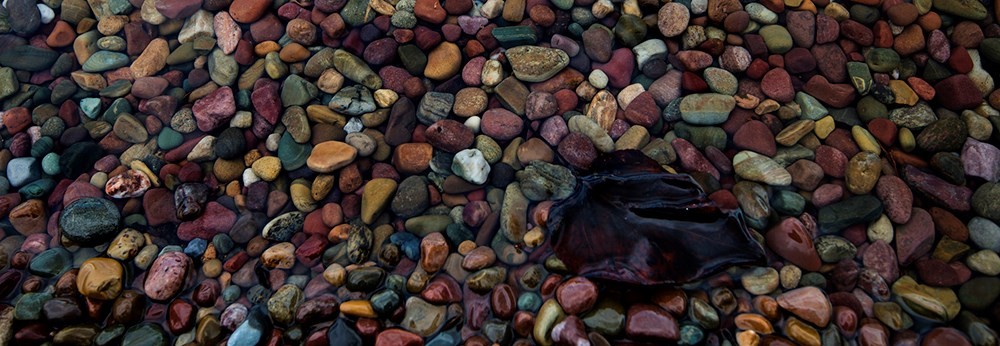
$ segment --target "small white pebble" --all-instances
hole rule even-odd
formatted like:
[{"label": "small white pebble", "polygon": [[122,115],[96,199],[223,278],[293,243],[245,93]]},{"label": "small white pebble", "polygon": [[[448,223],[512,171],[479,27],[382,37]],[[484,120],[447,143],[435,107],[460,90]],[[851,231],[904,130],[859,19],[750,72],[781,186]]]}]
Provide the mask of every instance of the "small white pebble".
[{"label": "small white pebble", "polygon": [[464,125],[473,131],[473,133],[478,133],[480,132],[480,128],[481,118],[478,116],[474,116],[467,118],[466,121],[465,120]]},{"label": "small white pebble", "polygon": [[253,172],[251,168],[247,168],[243,171],[242,178],[243,182],[243,186],[248,186],[256,182],[261,181],[261,178],[260,178]]},{"label": "small white pebble", "polygon": [[598,89],[602,89],[606,87],[608,82],[608,77],[604,71],[595,69],[588,75],[588,80],[592,86]]},{"label": "small white pebble", "polygon": [[41,23],[46,24],[50,23],[55,18],[55,14],[53,10],[45,4],[37,4],[37,7],[40,13]]},{"label": "small white pebble", "polygon": [[27,131],[31,140],[32,145],[33,144],[42,138],[41,130],[41,126],[32,126],[27,129]]},{"label": "small white pebble", "polygon": [[360,132],[365,128],[360,118],[355,117],[350,119],[344,128],[344,131],[348,133],[353,133]]}]

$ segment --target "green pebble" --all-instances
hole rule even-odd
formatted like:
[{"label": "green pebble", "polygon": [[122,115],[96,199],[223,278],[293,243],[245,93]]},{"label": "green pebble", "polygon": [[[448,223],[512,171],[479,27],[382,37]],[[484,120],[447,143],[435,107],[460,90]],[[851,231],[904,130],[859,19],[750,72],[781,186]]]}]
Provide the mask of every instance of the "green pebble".
[{"label": "green pebble", "polygon": [[618,41],[627,47],[633,47],[639,44],[645,39],[647,32],[646,24],[638,17],[626,14],[620,17],[613,30]]},{"label": "green pebble", "polygon": [[991,62],[1000,64],[1000,38],[986,38],[980,43],[979,50],[979,54],[987,60]]},{"label": "green pebble", "polygon": [[768,49],[772,53],[783,54],[792,49],[793,42],[789,32],[785,27],[778,25],[769,25],[762,27],[759,31],[759,33],[763,38]]},{"label": "green pebble", "polygon": [[122,345],[163,346],[167,346],[169,340],[165,332],[159,324],[147,323],[143,323],[132,327],[127,330],[122,339]]},{"label": "green pebble", "polygon": [[879,10],[873,7],[868,6],[859,4],[855,4],[849,9],[851,19],[865,25],[873,25],[879,18],[880,14]]},{"label": "green pebble", "polygon": [[[53,63],[58,59],[59,53],[53,50],[40,48],[29,45],[22,45],[3,50],[0,54],[0,65],[23,71],[34,72],[44,71],[52,67]],[[126,55],[126,62],[129,60]]]},{"label": "green pebble", "polygon": [[859,100],[856,108],[860,119],[866,123],[875,119],[888,117],[888,110],[886,106],[875,98],[871,96],[865,96]]},{"label": "green pebble", "polygon": [[99,94],[103,97],[115,98],[119,98],[128,95],[132,88],[132,84],[129,80],[121,79],[111,83],[108,87],[101,90]]},{"label": "green pebble", "polygon": [[92,73],[108,71],[125,66],[129,63],[129,57],[122,53],[106,51],[98,51],[89,57],[85,63],[82,66],[83,71]]},{"label": "green pebble", "polygon": [[397,52],[398,56],[404,67],[408,72],[414,75],[421,75],[423,72],[427,63],[427,55],[415,45],[411,44],[407,44],[398,47]]},{"label": "green pebble", "polygon": [[346,24],[350,27],[360,27],[374,19],[377,13],[374,11],[369,9],[369,0],[349,0],[340,12],[340,14]]},{"label": "green pebble", "polygon": [[986,19],[988,15],[988,12],[984,4],[978,0],[933,0],[933,8],[938,10],[941,12],[975,21],[982,21]]},{"label": "green pebble", "polygon": [[118,98],[104,111],[103,115],[103,119],[109,123],[114,124],[117,120],[118,116],[125,113],[131,113],[133,110],[130,103],[126,99],[122,98]]},{"label": "green pebble", "polygon": [[50,152],[43,157],[41,164],[44,173],[48,175],[56,175],[60,173],[59,162],[60,156],[54,152]]},{"label": "green pebble", "polygon": [[892,49],[884,48],[871,48],[865,55],[866,62],[871,70],[875,72],[890,72],[900,65],[900,55]]},{"label": "green pebble", "polygon": [[535,30],[527,26],[509,26],[507,27],[497,27],[492,30],[492,33],[495,39],[499,42],[501,46],[508,48],[518,46],[535,44],[537,41]]},{"label": "green pebble", "polygon": [[863,95],[868,93],[871,89],[873,81],[873,78],[867,64],[859,62],[848,62],[846,66],[848,74],[851,78],[851,82],[859,94]]},{"label": "green pebble", "polygon": [[19,88],[19,83],[16,77],[12,68],[8,67],[0,67],[0,100],[14,94]]},{"label": "green pebble", "polygon": [[679,122],[674,125],[674,133],[678,138],[682,138],[689,141],[697,148],[702,149],[712,146],[719,148],[725,148],[728,136],[722,128],[707,126],[694,126],[683,122]]},{"label": "green pebble", "polygon": [[792,215],[790,216],[800,215],[804,210],[806,202],[804,197],[794,191],[786,190],[779,190],[771,201],[772,207],[779,213],[785,215]]},{"label": "green pebble", "polygon": [[162,129],[157,138],[157,143],[160,148],[164,150],[168,150],[173,149],[179,146],[183,141],[183,136],[176,131],[170,128],[166,127]]},{"label": "green pebble", "polygon": [[286,107],[293,106],[301,106],[306,104],[311,100],[317,97],[319,93],[318,87],[297,75],[292,74],[288,76],[282,85],[280,97],[284,106]]},{"label": "green pebble", "polygon": [[24,293],[19,297],[14,305],[14,318],[18,320],[39,320],[42,316],[42,310],[44,303],[52,299],[52,294],[48,293],[42,293],[33,292],[29,293]]},{"label": "green pebble", "polygon": [[42,198],[50,194],[54,189],[56,184],[54,180],[45,178],[34,181],[20,188],[19,191],[23,196],[26,199]]}]

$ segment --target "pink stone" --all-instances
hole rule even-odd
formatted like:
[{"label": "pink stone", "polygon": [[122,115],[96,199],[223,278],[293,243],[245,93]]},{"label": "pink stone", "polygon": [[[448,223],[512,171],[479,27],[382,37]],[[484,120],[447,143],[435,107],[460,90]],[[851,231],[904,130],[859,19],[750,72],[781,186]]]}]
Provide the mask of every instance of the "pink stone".
[{"label": "pink stone", "polygon": [[804,320],[822,328],[826,326],[830,321],[833,310],[831,303],[824,293],[818,288],[812,286],[808,286],[783,293],[777,297],[777,301],[780,307],[791,312]]},{"label": "pink stone", "polygon": [[166,301],[177,295],[185,285],[188,274],[188,270],[192,262],[183,252],[175,251],[171,251],[159,256],[152,264],[150,268],[146,273],[145,281],[143,287],[144,293],[151,299],[157,301]]},{"label": "pink stone", "polygon": [[593,69],[604,71],[608,78],[608,85],[615,88],[623,88],[629,85],[632,73],[635,68],[635,58],[631,50],[627,48],[619,48],[613,52],[610,60],[606,63],[597,63],[593,64]]},{"label": "pink stone", "polygon": [[899,277],[899,270],[895,253],[889,244],[882,240],[878,240],[865,248],[862,254],[862,261],[865,267],[874,271],[880,275],[886,282],[895,282]]},{"label": "pink stone", "polygon": [[926,210],[919,208],[913,208],[912,216],[908,222],[897,227],[895,240],[897,256],[900,265],[908,265],[917,259],[922,257],[929,253],[933,247],[935,236],[935,229],[932,217]]},{"label": "pink stone", "polygon": [[213,25],[217,41],[217,44],[226,55],[231,54],[236,48],[242,35],[242,31],[239,26],[226,11],[220,11],[215,15]]},{"label": "pink stone", "polygon": [[627,313],[625,329],[626,336],[632,339],[650,341],[664,342],[677,340],[680,336],[679,326],[675,318],[658,306],[647,304],[637,304],[630,307]]},{"label": "pink stone", "polygon": [[199,129],[203,132],[210,132],[224,125],[227,125],[230,119],[236,113],[236,107],[233,92],[230,87],[226,86],[214,91],[202,98],[196,101],[192,107],[192,111],[197,123]]},{"label": "pink stone", "polygon": [[193,221],[181,223],[177,230],[177,235],[179,239],[186,241],[198,238],[209,240],[217,234],[227,232],[236,221],[236,214],[224,206],[213,201],[206,204],[204,213],[199,217]]},{"label": "pink stone", "polygon": [[523,120],[517,115],[503,108],[494,108],[488,110],[482,115],[481,128],[482,133],[499,141],[506,141],[514,138],[521,134],[523,126]]},{"label": "pink stone", "polygon": [[787,71],[781,68],[776,68],[767,72],[764,76],[761,82],[761,88],[765,95],[781,103],[791,102],[794,98],[794,89],[792,85],[791,78]]},{"label": "pink stone", "polygon": [[950,210],[962,212],[969,211],[971,206],[972,190],[965,186],[957,186],[949,183],[938,177],[922,171],[912,166],[907,165],[904,169],[904,175],[908,184],[932,201]]},{"label": "pink stone", "polygon": [[970,176],[979,177],[994,182],[1000,179],[1000,149],[990,144],[980,142],[971,138],[967,138],[962,150],[961,159],[966,174]]},{"label": "pink stone", "polygon": [[675,150],[680,161],[684,169],[689,172],[700,172],[710,174],[718,180],[720,177],[720,173],[691,143],[684,139],[680,138],[677,138],[671,141],[672,146]]},{"label": "pink stone", "polygon": [[882,201],[887,215],[892,222],[899,224],[905,223],[910,220],[913,201],[913,193],[901,178],[895,176],[885,175],[880,177],[876,186],[876,194]]},{"label": "pink stone", "polygon": [[556,147],[564,137],[569,134],[568,126],[562,117],[550,117],[542,123],[540,131],[540,136],[549,144]]},{"label": "pink stone", "polygon": [[733,142],[738,148],[750,150],[764,155],[770,157],[776,155],[776,142],[767,125],[760,121],[754,120],[743,124],[733,137]]}]

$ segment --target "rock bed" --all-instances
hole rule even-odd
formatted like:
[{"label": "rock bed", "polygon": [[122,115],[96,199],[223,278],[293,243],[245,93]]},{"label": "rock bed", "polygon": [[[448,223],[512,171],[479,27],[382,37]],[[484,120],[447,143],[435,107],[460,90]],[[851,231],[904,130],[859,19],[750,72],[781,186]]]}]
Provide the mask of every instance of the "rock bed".
[{"label": "rock bed", "polygon": [[[670,343],[720,345],[996,345],[1000,310],[1000,148],[1000,97],[992,78],[1000,72],[1000,25],[994,23],[995,5],[972,0],[768,0],[743,4],[738,1],[472,0],[6,0],[0,8],[0,165],[6,173],[0,179],[0,345],[330,344],[427,345]],[[550,252],[548,210],[575,189],[573,175],[585,172],[600,154],[636,148],[671,171],[691,174],[722,209],[741,208],[747,224],[767,251],[767,263],[728,270],[701,281],[676,287],[633,287],[575,276]]]}]

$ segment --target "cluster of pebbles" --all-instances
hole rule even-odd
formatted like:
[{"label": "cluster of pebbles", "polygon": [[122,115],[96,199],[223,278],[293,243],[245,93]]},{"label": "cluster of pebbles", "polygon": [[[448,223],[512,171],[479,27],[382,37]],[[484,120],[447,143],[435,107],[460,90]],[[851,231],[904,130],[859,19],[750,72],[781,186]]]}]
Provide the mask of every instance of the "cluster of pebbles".
[{"label": "cluster of pebbles", "polygon": [[[974,0],[677,0],[5,0],[0,8],[0,275],[0,345],[606,345],[613,344],[800,345],[997,345],[1000,319],[1000,96],[993,77],[1000,73],[1000,31],[993,3]],[[671,172],[690,174],[722,209],[739,209],[767,253],[767,261],[680,286],[637,287],[576,276],[551,252],[548,210],[575,191],[576,180],[601,154],[636,148]],[[580,244],[597,249],[617,244]]]}]

